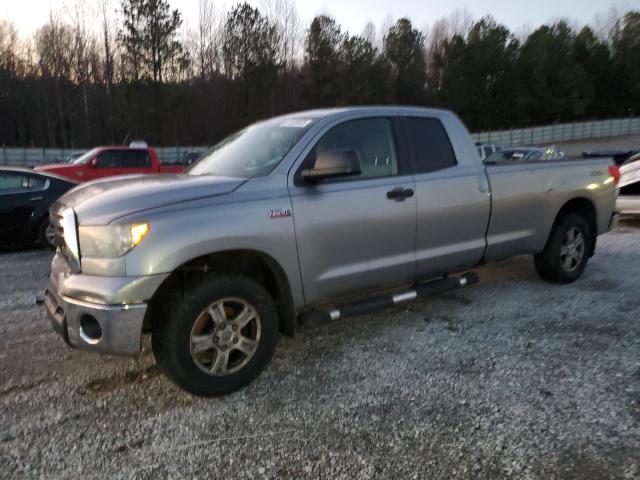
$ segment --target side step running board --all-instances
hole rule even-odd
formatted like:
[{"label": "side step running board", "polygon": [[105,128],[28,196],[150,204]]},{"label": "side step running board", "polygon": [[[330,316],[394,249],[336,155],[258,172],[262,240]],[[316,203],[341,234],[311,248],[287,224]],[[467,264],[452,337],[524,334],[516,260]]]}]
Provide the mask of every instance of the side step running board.
[{"label": "side step running board", "polygon": [[474,284],[478,282],[478,276],[473,272],[468,272],[459,277],[447,277],[440,279],[414,285],[411,289],[392,294],[387,294],[355,302],[347,303],[326,309],[326,312],[332,320],[359,315],[373,311],[386,308],[421,297],[425,297],[456,289],[465,286]]}]

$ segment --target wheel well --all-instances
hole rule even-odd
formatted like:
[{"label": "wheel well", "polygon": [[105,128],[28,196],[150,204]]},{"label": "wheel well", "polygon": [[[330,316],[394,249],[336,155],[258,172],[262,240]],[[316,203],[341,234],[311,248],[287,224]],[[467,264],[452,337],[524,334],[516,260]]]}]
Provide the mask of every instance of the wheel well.
[{"label": "wheel well", "polygon": [[595,249],[597,234],[597,229],[596,210],[594,204],[589,200],[585,198],[574,198],[563,205],[556,216],[552,230],[552,231],[561,220],[567,215],[573,213],[580,215],[586,220],[589,226],[592,239],[591,246],[591,251],[589,252],[589,256],[593,256]]},{"label": "wheel well", "polygon": [[162,306],[164,300],[174,294],[186,285],[197,280],[198,276],[215,274],[220,275],[238,274],[247,276],[263,285],[271,295],[277,305],[279,320],[279,328],[285,335],[293,336],[295,332],[296,318],[293,308],[293,300],[288,280],[281,266],[270,256],[260,252],[249,250],[233,250],[208,254],[192,259],[175,269],[156,291],[150,301],[143,329],[146,332],[150,331],[153,319],[161,318],[164,310]]}]

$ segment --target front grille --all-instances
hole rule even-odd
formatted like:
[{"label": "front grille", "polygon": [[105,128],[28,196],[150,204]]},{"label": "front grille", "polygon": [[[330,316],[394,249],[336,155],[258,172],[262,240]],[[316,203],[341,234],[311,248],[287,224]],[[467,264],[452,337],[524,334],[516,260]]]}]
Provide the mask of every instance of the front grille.
[{"label": "front grille", "polygon": [[61,250],[65,248],[64,237],[64,229],[61,223],[62,217],[58,212],[50,214],[50,220],[54,228],[55,243]]},{"label": "front grille", "polygon": [[[50,213],[50,218],[54,228],[55,242],[59,250],[66,262],[72,272],[79,273],[81,269],[78,248],[78,241],[76,229],[76,224],[75,213],[69,208],[64,208],[60,206],[57,208],[53,208]],[[65,226],[70,230],[65,233]]]}]

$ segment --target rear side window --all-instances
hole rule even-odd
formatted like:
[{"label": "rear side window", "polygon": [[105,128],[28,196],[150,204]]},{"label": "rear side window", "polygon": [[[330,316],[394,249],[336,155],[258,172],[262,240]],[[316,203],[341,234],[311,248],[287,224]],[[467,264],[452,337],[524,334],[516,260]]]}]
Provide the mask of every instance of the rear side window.
[{"label": "rear side window", "polygon": [[124,158],[123,167],[136,168],[142,168],[151,167],[151,162],[150,157],[147,150],[129,150],[124,152]]},{"label": "rear side window", "polygon": [[40,190],[44,188],[45,184],[45,179],[41,177],[27,176],[27,178],[26,182],[23,182],[23,187],[25,187],[29,189],[30,190]]},{"label": "rear side window", "polygon": [[409,135],[414,147],[417,173],[421,173],[430,172],[451,167],[457,164],[456,158],[448,136],[440,121],[436,119],[429,118],[410,117],[406,119]]},{"label": "rear side window", "polygon": [[98,158],[98,168],[145,168],[151,166],[151,161],[147,150],[122,150],[115,150],[105,151],[100,154]]}]

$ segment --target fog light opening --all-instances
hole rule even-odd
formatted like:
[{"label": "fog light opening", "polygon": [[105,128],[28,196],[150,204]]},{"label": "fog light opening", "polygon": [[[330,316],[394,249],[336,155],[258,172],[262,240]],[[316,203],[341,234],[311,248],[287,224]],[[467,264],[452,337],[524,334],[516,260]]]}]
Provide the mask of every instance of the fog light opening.
[{"label": "fog light opening", "polygon": [[80,320],[80,325],[79,334],[82,339],[87,343],[92,344],[96,344],[101,340],[102,336],[102,329],[100,325],[96,319],[92,316],[88,314],[83,314]]}]

